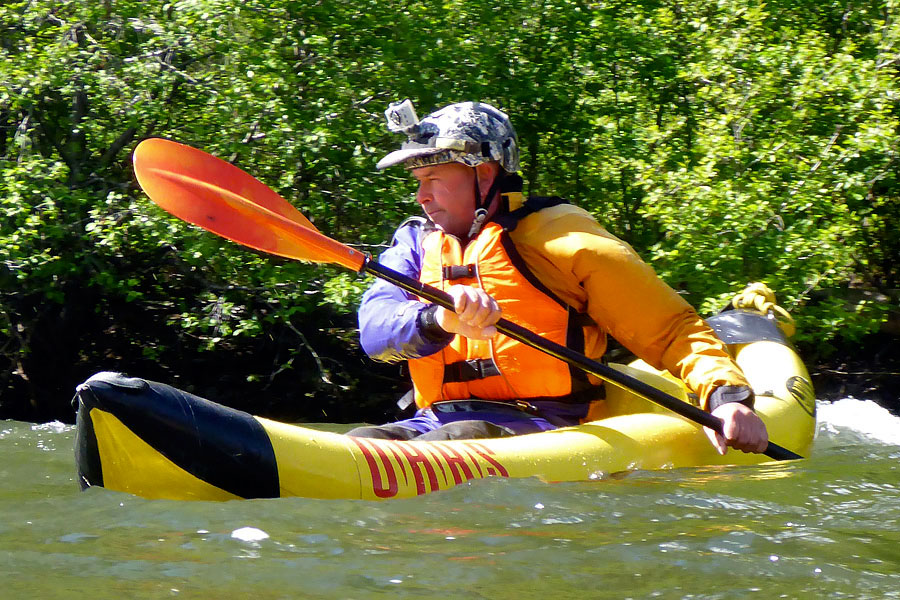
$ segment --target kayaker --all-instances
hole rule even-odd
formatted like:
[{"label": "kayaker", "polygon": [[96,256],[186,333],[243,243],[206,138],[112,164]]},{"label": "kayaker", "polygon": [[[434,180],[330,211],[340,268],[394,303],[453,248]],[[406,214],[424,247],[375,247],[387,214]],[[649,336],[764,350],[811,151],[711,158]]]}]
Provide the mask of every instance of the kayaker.
[{"label": "kayaker", "polygon": [[674,373],[698,396],[699,405],[724,421],[725,437],[706,431],[715,447],[724,455],[727,445],[748,452],[763,452],[768,441],[765,425],[753,411],[753,390],[718,338],[689,305],[645,264],[629,245],[607,232],[589,213],[558,198],[523,197],[516,134],[506,114],[486,103],[466,102],[447,106],[419,121],[409,100],[393,104],[386,112],[389,130],[409,136],[402,146],[379,161],[378,170],[401,164],[419,181],[416,200],[426,214],[402,222],[379,261],[392,269],[445,290],[455,299],[455,312],[421,301],[385,281],[377,280],[364,296],[359,312],[362,347],[372,359],[391,362],[407,360],[414,387],[407,399],[417,405],[414,417],[384,425],[355,428],[349,435],[394,439],[438,440],[515,435],[579,424],[602,405],[604,386],[573,367],[497,333],[494,324],[502,316],[599,361],[607,348],[607,333],[652,366]]}]

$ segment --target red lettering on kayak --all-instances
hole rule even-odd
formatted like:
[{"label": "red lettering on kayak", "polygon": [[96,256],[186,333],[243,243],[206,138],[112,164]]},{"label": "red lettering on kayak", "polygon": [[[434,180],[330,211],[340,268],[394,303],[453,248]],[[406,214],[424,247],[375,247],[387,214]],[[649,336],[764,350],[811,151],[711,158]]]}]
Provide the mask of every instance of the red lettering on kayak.
[{"label": "red lettering on kayak", "polygon": [[446,446],[435,441],[434,446],[440,453],[447,464],[456,485],[474,478],[472,471],[466,462],[466,458],[450,446]]},{"label": "red lettering on kayak", "polygon": [[424,452],[433,458],[433,463],[437,465],[440,469],[443,480],[446,488],[450,484],[445,467],[444,463],[441,459],[438,449],[435,449],[434,445],[421,446],[423,452]]},{"label": "red lettering on kayak", "polygon": [[[439,487],[433,464],[432,465],[433,457],[417,450],[415,447],[407,443],[402,443],[398,442],[399,448],[407,460],[407,463],[411,469],[416,486],[416,491],[417,495],[421,495],[429,491],[433,491],[439,489]],[[422,471],[422,466],[425,469],[431,489],[426,491],[425,483]]]},{"label": "red lettering on kayak", "polygon": [[496,472],[494,469],[488,469],[488,473],[491,475],[500,475],[504,477],[509,477],[508,472],[502,464],[492,457],[494,452],[482,444],[474,442],[465,442],[466,446],[470,447],[481,457],[496,468]]},{"label": "red lettering on kayak", "polygon": [[[397,495],[398,489],[398,483],[395,471],[383,449],[377,445],[373,444],[364,438],[351,437],[362,452],[369,468],[373,483],[373,491],[376,497],[386,499]],[[376,451],[382,465],[383,465],[388,485],[385,487],[382,483],[381,473],[372,450]],[[368,448],[371,444],[372,448]]]},{"label": "red lettering on kayak", "polygon": [[[505,467],[493,456],[494,452],[482,443],[465,441],[448,443],[438,442],[419,444],[402,441],[372,439],[351,437],[362,453],[368,467],[372,482],[373,493],[378,498],[385,499],[397,496],[400,490],[397,469],[391,459],[392,455],[403,475],[405,486],[411,485],[410,473],[415,484],[416,495],[420,495],[452,485],[457,485],[466,481],[487,476],[509,476]],[[443,487],[436,474],[439,468],[443,477]],[[448,469],[452,479],[452,484],[447,473]],[[488,463],[482,468],[481,461]]]},{"label": "red lettering on kayak", "polygon": [[391,443],[386,444],[390,450],[393,456],[397,463],[400,467],[404,478],[404,483],[407,487],[409,484],[409,477],[406,470],[406,464],[403,460],[400,453],[397,448],[395,443],[391,442]]},{"label": "red lettering on kayak", "polygon": [[477,455],[472,452],[465,444],[462,444],[466,455],[472,463],[477,471],[477,475],[472,478],[484,478],[485,475],[477,458]]}]

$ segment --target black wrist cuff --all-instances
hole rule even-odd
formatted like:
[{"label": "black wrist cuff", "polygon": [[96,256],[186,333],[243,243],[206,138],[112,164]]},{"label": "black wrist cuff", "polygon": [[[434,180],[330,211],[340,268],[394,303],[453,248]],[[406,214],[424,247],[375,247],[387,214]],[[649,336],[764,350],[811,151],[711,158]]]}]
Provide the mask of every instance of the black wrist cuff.
[{"label": "black wrist cuff", "polygon": [[417,326],[423,338],[432,343],[440,343],[447,344],[454,336],[454,334],[443,330],[436,321],[435,314],[439,306],[432,303],[418,312],[417,321]]},{"label": "black wrist cuff", "polygon": [[751,388],[747,386],[720,386],[711,393],[708,400],[708,411],[711,412],[723,404],[737,402],[745,405],[752,409],[754,408],[754,394]]}]

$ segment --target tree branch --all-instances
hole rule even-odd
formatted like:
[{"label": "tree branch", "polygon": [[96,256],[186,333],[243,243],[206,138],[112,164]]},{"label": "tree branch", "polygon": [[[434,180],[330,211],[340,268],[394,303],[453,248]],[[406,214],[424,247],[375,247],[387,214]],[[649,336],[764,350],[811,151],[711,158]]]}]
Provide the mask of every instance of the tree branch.
[{"label": "tree branch", "polygon": [[128,144],[133,140],[136,133],[136,127],[131,126],[124,132],[113,142],[100,159],[100,163],[104,167],[108,166],[119,152]]}]

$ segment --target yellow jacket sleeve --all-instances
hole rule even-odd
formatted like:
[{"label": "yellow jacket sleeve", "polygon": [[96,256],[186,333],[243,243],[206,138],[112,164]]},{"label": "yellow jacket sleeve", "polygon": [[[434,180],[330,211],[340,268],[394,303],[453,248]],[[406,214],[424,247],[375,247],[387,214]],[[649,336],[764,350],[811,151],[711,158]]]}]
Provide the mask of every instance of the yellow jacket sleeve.
[{"label": "yellow jacket sleeve", "polygon": [[[578,310],[588,313],[603,332],[607,332],[639,357],[657,369],[664,369],[681,379],[700,397],[702,407],[706,407],[709,394],[721,385],[750,385],[721,342],[690,305],[658,277],[651,267],[644,262],[631,247],[608,232],[587,212],[569,205],[563,205],[546,209],[521,221],[511,236],[524,260],[542,282],[562,299]],[[605,348],[605,334],[597,342],[601,354]]]}]

